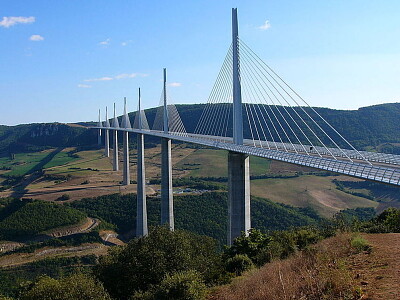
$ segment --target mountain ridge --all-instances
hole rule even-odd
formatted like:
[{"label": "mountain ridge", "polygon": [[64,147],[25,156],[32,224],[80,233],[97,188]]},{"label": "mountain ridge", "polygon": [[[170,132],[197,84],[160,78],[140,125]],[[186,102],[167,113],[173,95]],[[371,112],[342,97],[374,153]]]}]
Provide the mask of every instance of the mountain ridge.
[{"label": "mountain ridge", "polygon": [[[400,113],[400,103],[387,103],[364,107],[354,110],[342,110],[317,107],[313,108],[356,147],[362,150],[376,150],[389,153],[400,154],[400,130],[400,122],[398,122]],[[95,125],[95,122],[79,122],[77,123],[38,123],[24,124],[12,126],[0,125],[0,153],[24,152],[34,151],[48,147],[90,146],[96,144],[97,139],[95,130],[87,130],[87,127]],[[193,132],[206,104],[181,104],[175,105],[188,132]],[[150,108],[145,111],[150,125],[154,122],[157,108]],[[244,135],[249,137],[249,125],[244,123]],[[130,112],[129,117],[133,125],[135,112]]]}]

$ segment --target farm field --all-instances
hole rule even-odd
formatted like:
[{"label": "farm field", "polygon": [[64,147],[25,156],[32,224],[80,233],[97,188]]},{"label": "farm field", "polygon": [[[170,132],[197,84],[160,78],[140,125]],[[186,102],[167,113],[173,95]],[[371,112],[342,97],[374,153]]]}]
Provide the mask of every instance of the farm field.
[{"label": "farm field", "polygon": [[[7,158],[0,158],[0,168],[11,166],[12,170],[1,170],[5,175],[14,174],[28,174],[20,186],[0,192],[0,197],[16,196],[53,201],[58,200],[68,195],[63,201],[72,201],[87,197],[91,197],[117,193],[129,193],[136,192],[136,150],[131,148],[130,155],[131,179],[133,184],[126,186],[121,186],[123,154],[120,150],[120,171],[112,171],[112,149],[110,158],[104,157],[102,149],[87,151],[77,151],[74,147],[64,149],[51,149],[44,151],[32,153],[17,154],[14,160]],[[250,172],[252,176],[299,176],[292,178],[277,178],[257,179],[251,180],[251,194],[258,197],[267,198],[273,201],[300,207],[312,207],[323,216],[331,216],[342,209],[360,207],[377,207],[379,203],[338,190],[332,181],[333,179],[356,180],[343,176],[333,176],[295,175],[316,170],[250,156]],[[227,152],[222,150],[206,149],[195,149],[182,144],[172,144],[173,175],[175,179],[189,176],[198,177],[227,177]],[[146,168],[146,180],[160,179],[160,145],[145,150]],[[148,194],[155,194],[160,187],[156,184],[148,184],[147,189]],[[29,174],[39,166],[44,172],[44,176]],[[367,189],[360,192],[368,193]]]},{"label": "farm field", "polygon": [[275,202],[286,204],[298,207],[312,207],[323,216],[327,217],[331,217],[340,210],[359,207],[372,207],[376,208],[379,203],[365,198],[352,195],[336,189],[336,185],[331,181],[339,178],[349,180],[349,178],[344,176],[326,176],[304,175],[303,176],[291,178],[267,179],[251,180],[251,194],[260,197],[269,199]]},{"label": "farm field", "polygon": [[63,165],[78,159],[72,155],[71,152],[74,148],[57,148],[55,149],[51,149],[38,152],[28,153],[21,153],[15,154],[15,158],[11,160],[7,157],[8,158],[0,157],[0,167],[5,169],[10,168],[10,170],[6,170],[3,174],[7,175],[16,176],[26,175],[42,169],[50,168],[56,166]]}]

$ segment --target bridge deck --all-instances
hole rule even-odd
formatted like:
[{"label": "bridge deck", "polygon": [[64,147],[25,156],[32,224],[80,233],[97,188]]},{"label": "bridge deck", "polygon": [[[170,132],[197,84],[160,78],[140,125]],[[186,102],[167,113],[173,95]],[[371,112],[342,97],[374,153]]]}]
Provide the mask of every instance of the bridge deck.
[{"label": "bridge deck", "polygon": [[[246,140],[244,145],[239,145],[233,144],[231,138],[216,137],[193,134],[171,133],[166,134],[160,131],[148,130],[129,129],[108,127],[91,127],[94,129],[103,129],[123,131],[137,133],[160,137],[222,149],[275,160],[328,171],[350,176],[398,186],[400,186],[400,169],[398,168],[400,161],[400,156],[380,153],[360,152],[364,157],[371,161],[388,164],[388,166],[380,166],[370,165],[365,162],[354,162],[320,156],[317,154],[317,150],[323,155],[329,154],[325,148],[317,149],[313,149],[310,154],[305,154],[304,148],[300,145],[294,145],[295,150],[291,144],[281,144],[276,148],[275,143],[273,149],[254,147],[252,140]],[[356,150],[346,150],[349,156],[355,159],[363,159]],[[335,152],[337,157],[341,158],[345,157],[344,153]],[[291,152],[282,151],[285,147],[291,150]],[[269,142],[271,147],[273,142]],[[333,150],[339,151],[337,148]]]}]

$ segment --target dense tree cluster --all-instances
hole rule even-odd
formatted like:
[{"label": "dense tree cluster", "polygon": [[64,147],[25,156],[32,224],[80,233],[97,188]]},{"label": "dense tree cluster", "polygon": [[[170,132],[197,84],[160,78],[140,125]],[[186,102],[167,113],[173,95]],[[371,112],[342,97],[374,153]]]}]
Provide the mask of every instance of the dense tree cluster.
[{"label": "dense tree cluster", "polygon": [[[227,216],[227,192],[206,192],[208,193],[179,196],[174,197],[175,223],[176,228],[190,231],[198,234],[205,235],[215,238],[222,244],[226,244]],[[70,204],[73,208],[83,211],[89,216],[101,219],[116,226],[118,232],[123,233],[135,229],[136,219],[136,195],[132,194],[124,195],[115,194],[93,198],[88,198],[76,201]],[[284,230],[292,227],[316,224],[322,220],[312,208],[296,208],[288,205],[278,204],[266,199],[256,197],[252,197],[252,223],[253,227],[264,230]],[[149,197],[147,202],[149,225],[158,225],[160,217],[160,199]]]},{"label": "dense tree cluster", "polygon": [[85,214],[75,209],[49,202],[39,201],[40,200],[29,201],[13,200],[11,204],[11,208],[7,206],[0,210],[0,239],[17,239],[22,237],[31,236],[53,228],[76,224],[83,220],[86,216]]}]

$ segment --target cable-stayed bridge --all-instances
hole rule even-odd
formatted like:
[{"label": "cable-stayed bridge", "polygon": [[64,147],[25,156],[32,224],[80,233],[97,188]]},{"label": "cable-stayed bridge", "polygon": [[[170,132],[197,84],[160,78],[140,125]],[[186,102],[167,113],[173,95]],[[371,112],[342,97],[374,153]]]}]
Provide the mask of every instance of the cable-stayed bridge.
[{"label": "cable-stayed bridge", "polygon": [[109,156],[109,134],[111,130],[114,150],[113,160],[114,170],[118,170],[118,131],[123,132],[124,152],[123,183],[130,184],[128,137],[130,133],[135,133],[138,139],[137,202],[137,236],[147,235],[147,218],[145,184],[144,143],[144,135],[151,135],[161,138],[161,178],[161,224],[167,223],[173,231],[174,225],[172,184],[171,140],[199,144],[229,151],[228,160],[228,186],[229,214],[228,245],[243,231],[247,232],[250,228],[250,201],[249,154],[275,160],[337,173],[396,186],[400,186],[400,155],[358,151],[345,137],[345,133],[340,133],[316,110],[312,107],[271,68],[240,39],[238,33],[237,10],[232,9],[232,41],[202,114],[193,133],[187,132],[176,107],[168,102],[167,91],[166,69],[164,69],[164,79],[160,102],[152,127],[149,126],[145,113],[142,108],[139,88],[139,106],[132,126],[129,119],[125,101],[124,112],[120,125],[114,108],[114,116],[110,121],[107,114],[104,122],[98,121],[99,144],[102,144],[102,131],[104,135],[105,155]]}]

